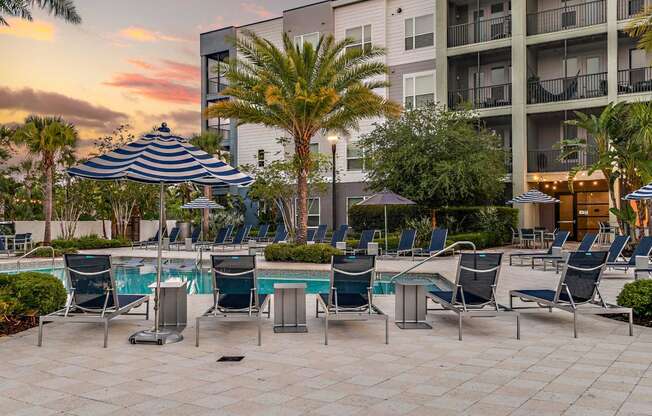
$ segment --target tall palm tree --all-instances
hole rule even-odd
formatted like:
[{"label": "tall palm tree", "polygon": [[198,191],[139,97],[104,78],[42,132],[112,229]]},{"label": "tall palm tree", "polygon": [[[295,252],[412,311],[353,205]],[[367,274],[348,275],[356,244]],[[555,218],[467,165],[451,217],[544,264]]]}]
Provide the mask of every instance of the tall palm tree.
[{"label": "tall palm tree", "polygon": [[652,51],[652,7],[647,7],[633,18],[634,19],[629,23],[625,29],[626,32],[630,37],[638,39],[638,47],[649,52]]},{"label": "tall palm tree", "polygon": [[0,0],[0,26],[8,26],[8,22],[4,18],[5,16],[18,17],[29,21],[33,21],[32,10],[36,7],[46,10],[50,14],[63,19],[68,23],[77,24],[81,23],[81,19],[72,0]]},{"label": "tall palm tree", "polygon": [[[222,149],[223,143],[223,136],[210,130],[194,136],[190,139],[190,143],[211,155],[213,155],[222,160],[225,156]],[[202,218],[202,229],[206,234],[209,229],[209,210],[204,208]],[[212,197],[212,187],[207,184],[204,188],[204,197],[211,199]],[[202,237],[206,240],[206,235]]]},{"label": "tall palm tree", "polygon": [[374,89],[388,87],[386,79],[388,68],[379,58],[386,52],[381,48],[346,48],[354,43],[350,38],[336,42],[332,35],[321,37],[315,48],[308,42],[296,46],[287,34],[283,34],[283,51],[271,42],[249,31],[245,31],[234,43],[242,59],[229,61],[224,75],[230,84],[223,93],[233,99],[220,101],[206,110],[207,117],[233,118],[240,124],[259,124],[281,130],[293,139],[297,170],[298,220],[297,242],[306,242],[308,203],[308,177],[311,170],[310,141],[317,133],[336,132],[347,134],[350,129],[357,129],[362,119],[386,116],[393,117],[400,114],[400,106],[375,93]]},{"label": "tall palm tree", "polygon": [[66,122],[60,117],[43,117],[31,115],[25,119],[25,123],[16,130],[14,137],[16,143],[26,146],[28,151],[41,159],[41,166],[45,179],[45,192],[43,204],[45,225],[44,236],[44,243],[49,244],[51,240],[51,228],[53,197],[53,182],[55,166],[59,157],[69,151],[70,148],[74,148],[78,139],[78,133],[74,125]]}]

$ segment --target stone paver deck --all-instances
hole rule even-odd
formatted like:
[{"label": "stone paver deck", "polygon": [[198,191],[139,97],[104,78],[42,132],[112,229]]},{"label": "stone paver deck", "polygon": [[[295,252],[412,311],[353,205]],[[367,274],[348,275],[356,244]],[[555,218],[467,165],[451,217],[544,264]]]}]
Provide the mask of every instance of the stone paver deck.
[{"label": "stone paver deck", "polygon": [[[572,315],[561,312],[522,315],[522,340],[516,340],[514,318],[477,318],[464,321],[464,341],[458,341],[455,314],[429,314],[433,330],[401,330],[390,324],[390,345],[383,344],[384,327],[380,321],[330,323],[329,346],[323,346],[323,323],[314,318],[314,296],[308,296],[308,334],[273,334],[271,322],[265,322],[262,347],[256,347],[256,325],[245,323],[203,324],[201,347],[195,348],[193,323],[184,331],[185,341],[167,346],[128,345],[127,336],[149,324],[130,318],[119,318],[111,324],[108,349],[102,349],[102,326],[87,324],[47,324],[43,348],[36,347],[36,329],[0,339],[0,415],[195,415],[453,415],[652,415],[652,329],[636,327],[634,337],[627,336],[627,324],[600,317],[581,316],[579,322],[580,339],[572,339]],[[529,267],[508,267],[505,262],[499,284],[499,299],[505,302],[508,289],[555,287],[558,277],[554,272],[530,271]],[[612,302],[623,284],[633,277],[611,272],[603,280],[604,295]],[[457,259],[448,257],[429,263],[423,271],[439,271],[452,279]],[[211,295],[198,295],[189,297],[189,318],[196,316],[211,304]],[[376,296],[377,304],[393,318],[394,296]],[[380,270],[402,270],[410,261],[380,261]],[[215,360],[223,355],[245,355],[240,363],[219,363]]]}]

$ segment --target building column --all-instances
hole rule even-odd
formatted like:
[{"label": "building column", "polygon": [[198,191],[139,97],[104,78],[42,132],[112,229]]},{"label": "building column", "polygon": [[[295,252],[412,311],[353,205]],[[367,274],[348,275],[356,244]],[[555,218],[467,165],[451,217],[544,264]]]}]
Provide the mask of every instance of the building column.
[{"label": "building column", "polygon": [[435,2],[436,7],[435,14],[435,65],[436,73],[435,92],[436,100],[439,104],[448,105],[448,69],[447,46],[447,26],[448,2],[441,0]]},{"label": "building column", "polygon": [[208,58],[205,56],[201,56],[201,91],[201,132],[205,132],[207,129],[207,119],[203,116],[207,106],[206,97],[208,81]]},{"label": "building column", "polygon": [[[527,116],[526,112],[527,96],[527,48],[526,44],[527,26],[527,9],[525,1],[512,2],[512,48],[511,52],[512,70],[512,157],[513,168],[512,179],[513,195],[516,196],[526,192],[528,187],[527,180]],[[519,222],[521,226],[529,226],[533,225],[534,210],[531,204],[518,204],[520,209]]]},{"label": "building column", "polygon": [[[616,102],[618,93],[618,35],[617,16],[618,6],[616,1],[607,1],[606,5],[607,9],[607,75],[608,97],[608,102]],[[620,187],[617,180],[614,188],[614,192],[617,200],[620,200]],[[609,215],[609,222],[613,224],[618,222],[616,216],[610,212]],[[611,198],[609,198],[610,208],[614,208]]]}]

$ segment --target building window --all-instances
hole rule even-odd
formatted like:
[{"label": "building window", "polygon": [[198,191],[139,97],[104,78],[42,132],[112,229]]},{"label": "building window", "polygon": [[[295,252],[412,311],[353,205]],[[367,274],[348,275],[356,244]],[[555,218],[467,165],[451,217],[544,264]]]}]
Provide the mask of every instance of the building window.
[{"label": "building window", "polygon": [[434,46],[434,15],[432,14],[416,17],[405,19],[405,50],[411,50],[426,47]]},{"label": "building window", "polygon": [[[308,208],[308,227],[317,227],[320,223],[320,197],[314,198],[308,198],[307,202]],[[295,200],[296,222],[298,223],[299,219],[298,202],[299,201]]]},{"label": "building window", "polygon": [[369,166],[369,161],[365,159],[364,154],[362,150],[357,144],[353,143],[347,143],[346,152],[347,167],[347,171],[365,171]]},{"label": "building window", "polygon": [[409,74],[404,76],[404,105],[406,109],[418,108],[435,101],[435,83],[434,72],[425,72],[427,73]]},{"label": "building window", "polygon": [[316,49],[320,36],[320,32],[313,32],[315,33],[304,34],[295,36],[294,40],[295,46],[298,46],[300,50],[303,50],[303,46],[306,42],[312,45],[314,50]]},{"label": "building window", "polygon": [[310,143],[310,153],[313,154],[318,154],[319,152],[319,143]]},{"label": "building window", "polygon": [[491,14],[494,14],[501,13],[504,11],[504,7],[503,3],[496,3],[491,5]]},{"label": "building window", "polygon": [[350,39],[354,41],[354,43],[346,48],[347,51],[352,50],[361,50],[363,47],[365,51],[370,50],[372,45],[371,40],[371,25],[365,25],[358,27],[347,29],[345,33],[346,38]]},{"label": "building window", "polygon": [[347,197],[346,200],[346,214],[347,224],[351,223],[349,216],[349,212],[351,207],[367,199],[369,197],[365,196],[361,196],[363,197]]},{"label": "building window", "polygon": [[257,161],[258,167],[264,167],[265,165],[265,153],[264,149],[259,149],[257,152]]}]

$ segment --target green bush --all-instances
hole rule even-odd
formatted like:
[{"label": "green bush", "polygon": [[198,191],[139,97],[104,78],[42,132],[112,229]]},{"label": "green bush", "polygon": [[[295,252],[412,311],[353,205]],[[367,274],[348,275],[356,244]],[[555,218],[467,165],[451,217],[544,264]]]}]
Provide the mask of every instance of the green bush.
[{"label": "green bush", "polygon": [[[477,232],[473,233],[466,233],[451,235],[448,236],[446,245],[448,246],[458,241],[469,241],[475,244],[477,250],[483,249],[500,245],[500,243],[498,242],[495,234],[490,232]],[[459,248],[463,250],[467,250],[470,248],[466,246],[460,246]]]},{"label": "green bush", "polygon": [[[42,247],[31,253],[30,257],[44,258],[48,258],[52,256],[52,251],[48,248]],[[62,249],[54,249],[55,257],[61,257],[65,254],[75,254],[79,251],[74,248],[66,248]]]},{"label": "green bush", "polygon": [[54,276],[49,274],[34,272],[23,272],[15,275],[0,275],[0,311],[7,315],[41,315],[50,313],[62,307],[65,303],[67,294],[62,282]]},{"label": "green bush", "polygon": [[330,262],[333,255],[341,254],[341,251],[327,244],[295,245],[297,244],[270,244],[265,249],[265,258],[267,261],[290,262],[300,262],[325,264]]},{"label": "green bush", "polygon": [[52,240],[52,247],[61,250],[71,249],[82,250],[94,249],[111,248],[130,246],[130,241],[125,239],[103,239],[96,235],[91,235],[78,238],[65,240],[61,239]]},{"label": "green bush", "polygon": [[625,284],[617,298],[617,301],[619,305],[632,308],[635,314],[640,317],[652,317],[652,280],[640,280]]}]

